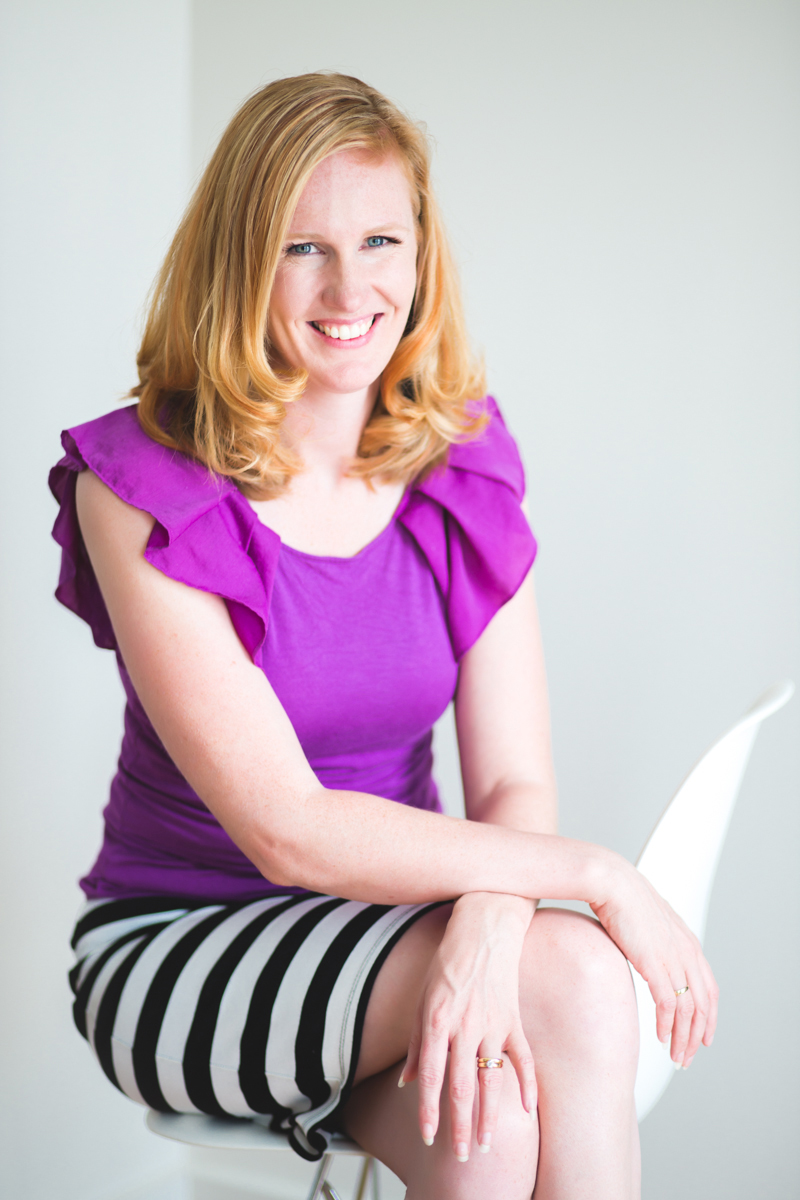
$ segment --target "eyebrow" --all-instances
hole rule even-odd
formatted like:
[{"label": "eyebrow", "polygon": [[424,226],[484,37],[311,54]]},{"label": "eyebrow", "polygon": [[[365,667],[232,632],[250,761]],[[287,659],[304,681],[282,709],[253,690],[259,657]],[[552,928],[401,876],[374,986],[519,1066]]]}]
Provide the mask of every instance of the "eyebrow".
[{"label": "eyebrow", "polygon": [[[401,222],[387,222],[364,232],[361,236],[366,237],[379,235],[388,231],[400,231],[408,233],[413,232],[410,228]],[[287,233],[287,238],[308,240],[308,241],[321,240],[325,240],[324,234],[308,231],[299,231],[289,230]]]}]

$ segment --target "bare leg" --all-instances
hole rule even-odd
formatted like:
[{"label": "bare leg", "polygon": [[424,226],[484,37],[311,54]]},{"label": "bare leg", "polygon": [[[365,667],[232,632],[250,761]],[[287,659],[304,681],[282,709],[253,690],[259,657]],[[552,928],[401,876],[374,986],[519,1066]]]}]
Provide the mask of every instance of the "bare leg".
[{"label": "bare leg", "polygon": [[[509,1200],[530,1200],[535,1180],[538,1149],[538,1126],[524,1111],[513,1071],[505,1072],[498,1124],[491,1153],[478,1153],[474,1138],[469,1161],[461,1164],[453,1155],[449,1104],[443,1104],[439,1129],[433,1147],[426,1147],[421,1140],[417,1117],[417,1084],[409,1084],[401,1091],[396,1087],[400,1066],[396,1066],[362,1083],[356,1090],[348,1106],[347,1127],[352,1136],[397,1174],[407,1186],[407,1200],[488,1200],[491,1196]],[[446,1074],[444,1088],[448,1088],[449,1078]]]},{"label": "bare leg", "polygon": [[590,919],[560,910],[544,910],[536,915],[529,937],[530,951],[522,956],[520,994],[523,1023],[535,1056],[538,1083],[541,1148],[535,1198],[539,1200],[634,1200],[639,1196],[638,1130],[632,1101],[638,1054],[638,1022],[634,990],[626,961],[598,924]]},{"label": "bare leg", "polygon": [[448,905],[424,918],[411,928],[389,957],[376,982],[368,1007],[357,1076],[357,1084],[346,1111],[344,1123],[353,1137],[397,1174],[408,1187],[407,1200],[469,1200],[497,1196],[507,1200],[531,1200],[538,1152],[538,1123],[531,1121],[522,1106],[514,1071],[504,1073],[499,1121],[491,1154],[479,1154],[474,1143],[468,1163],[459,1163],[453,1154],[446,1078],[443,1090],[440,1125],[434,1145],[426,1148],[419,1133],[417,1084],[408,1084],[402,1091],[396,1087],[410,1036],[418,998],[429,965],[443,935],[451,910]]},{"label": "bare leg", "polygon": [[355,1089],[344,1116],[348,1131],[407,1183],[409,1200],[481,1200],[496,1195],[506,1200],[530,1200],[540,1156],[536,1200],[638,1200],[638,1137],[632,1102],[638,1044],[636,1008],[628,967],[618,950],[596,923],[572,913],[548,909],[536,915],[526,940],[520,972],[521,1017],[536,1059],[542,1146],[539,1155],[539,1130],[523,1111],[513,1071],[504,1072],[500,1119],[490,1154],[471,1153],[469,1163],[459,1163],[451,1152],[448,1104],[442,1103],[442,1122],[433,1148],[424,1147],[418,1130],[416,1086],[409,1085],[400,1092],[396,1085],[412,1025],[416,1003],[429,964],[444,931],[449,908],[430,914],[409,930],[387,960],[377,980],[368,1009]]}]

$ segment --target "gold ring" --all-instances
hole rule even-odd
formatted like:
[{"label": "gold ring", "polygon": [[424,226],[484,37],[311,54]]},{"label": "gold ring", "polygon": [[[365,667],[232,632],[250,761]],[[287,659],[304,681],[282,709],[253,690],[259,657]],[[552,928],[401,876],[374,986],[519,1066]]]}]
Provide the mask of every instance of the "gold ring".
[{"label": "gold ring", "polygon": [[478,1069],[491,1069],[502,1068],[504,1064],[504,1060],[501,1058],[493,1058],[477,1057],[477,1065]]},{"label": "gold ring", "polygon": [[675,990],[675,996],[678,997],[686,993],[690,990],[688,984],[680,989]]}]

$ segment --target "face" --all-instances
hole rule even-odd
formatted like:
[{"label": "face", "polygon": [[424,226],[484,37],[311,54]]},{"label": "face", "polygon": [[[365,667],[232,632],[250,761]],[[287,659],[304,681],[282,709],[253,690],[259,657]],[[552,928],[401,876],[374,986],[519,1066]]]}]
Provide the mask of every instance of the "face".
[{"label": "face", "polygon": [[404,332],[415,290],[417,249],[416,223],[408,178],[395,155],[377,159],[361,151],[341,151],[320,163],[309,179],[292,218],[282,252],[270,305],[269,332],[272,343],[288,366],[305,368],[309,376],[307,389],[344,394],[362,392],[378,379]]}]

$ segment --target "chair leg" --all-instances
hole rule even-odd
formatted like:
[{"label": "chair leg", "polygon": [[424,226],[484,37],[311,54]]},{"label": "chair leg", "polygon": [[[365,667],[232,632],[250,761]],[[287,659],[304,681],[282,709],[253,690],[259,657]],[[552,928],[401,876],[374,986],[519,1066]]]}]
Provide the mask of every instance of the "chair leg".
[{"label": "chair leg", "polygon": [[323,1156],[317,1173],[308,1200],[321,1200],[324,1194],[322,1190],[333,1161],[333,1154],[327,1153]]},{"label": "chair leg", "polygon": [[355,1196],[355,1200],[367,1200],[367,1185],[371,1178],[372,1184],[373,1200],[378,1200],[378,1192],[377,1165],[374,1159],[370,1156],[365,1155],[362,1170],[359,1179]]},{"label": "chair leg", "polygon": [[[308,1200],[339,1200],[338,1195],[332,1185],[328,1182],[327,1178],[333,1162],[334,1154],[329,1152],[323,1156],[309,1196]],[[373,1157],[364,1154],[362,1167],[358,1180],[354,1200],[367,1200],[367,1186],[372,1180],[372,1200],[379,1200],[377,1163]]]}]

